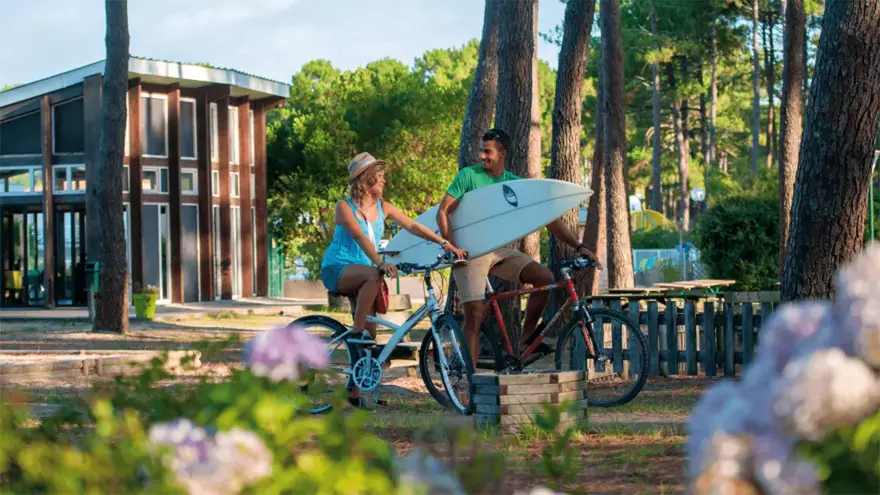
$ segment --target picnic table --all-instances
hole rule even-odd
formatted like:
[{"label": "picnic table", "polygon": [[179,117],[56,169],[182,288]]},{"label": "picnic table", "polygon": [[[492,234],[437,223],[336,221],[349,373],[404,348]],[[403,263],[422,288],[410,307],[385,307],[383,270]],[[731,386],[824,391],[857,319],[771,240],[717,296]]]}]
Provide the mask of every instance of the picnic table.
[{"label": "picnic table", "polygon": [[664,304],[670,299],[683,299],[687,300],[712,299],[721,297],[722,289],[736,283],[735,280],[702,279],[698,280],[656,283],[650,287],[620,288],[609,288],[604,294],[594,295],[591,299],[603,300],[626,299],[631,301],[648,300],[655,300]]}]

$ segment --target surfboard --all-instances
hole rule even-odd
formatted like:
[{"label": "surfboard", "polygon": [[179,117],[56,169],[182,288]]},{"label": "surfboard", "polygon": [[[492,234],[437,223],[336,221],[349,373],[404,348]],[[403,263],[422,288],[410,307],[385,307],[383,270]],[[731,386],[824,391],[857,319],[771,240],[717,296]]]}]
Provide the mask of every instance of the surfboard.
[{"label": "surfboard", "polygon": [[[471,191],[464,195],[449,218],[456,245],[469,253],[469,258],[474,259],[520,239],[543,227],[584,202],[594,191],[570,182],[552,179],[522,179],[495,184]],[[402,229],[388,243],[384,249],[386,262],[397,264],[404,262],[425,265],[433,264],[444,251],[439,245],[416,236]],[[413,220],[439,234],[436,215],[440,205],[436,205]]]}]

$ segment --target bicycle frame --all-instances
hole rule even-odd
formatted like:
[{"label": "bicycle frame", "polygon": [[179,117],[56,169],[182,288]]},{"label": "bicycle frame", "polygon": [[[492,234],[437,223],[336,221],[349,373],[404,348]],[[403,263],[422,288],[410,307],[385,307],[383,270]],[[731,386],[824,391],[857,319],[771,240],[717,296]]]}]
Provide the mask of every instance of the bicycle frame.
[{"label": "bicycle frame", "polygon": [[[531,356],[544,339],[547,333],[557,321],[561,315],[574,305],[573,311],[577,313],[579,318],[578,324],[581,328],[586,345],[591,353],[595,355],[595,342],[591,331],[586,330],[587,325],[591,324],[593,320],[585,306],[579,299],[575,290],[573,281],[564,268],[563,271],[563,281],[549,285],[499,293],[495,293],[487,277],[487,285],[488,299],[484,302],[483,323],[490,312],[485,309],[491,306],[504,341],[505,349],[509,356],[514,357],[521,364]],[[568,297],[537,337],[521,355],[517,355],[514,351],[503,320],[498,300],[541,292],[548,292],[564,288]]]}]

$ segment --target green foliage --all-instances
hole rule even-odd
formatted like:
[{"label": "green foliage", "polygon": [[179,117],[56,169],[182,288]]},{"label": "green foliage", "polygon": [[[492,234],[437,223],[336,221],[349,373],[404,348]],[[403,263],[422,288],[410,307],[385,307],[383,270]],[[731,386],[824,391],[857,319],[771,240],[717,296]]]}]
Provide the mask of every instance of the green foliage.
[{"label": "green foliage", "polygon": [[697,227],[693,233],[694,242],[701,252],[701,260],[709,269],[712,278],[737,280],[736,287],[742,290],[773,290],[778,279],[779,222],[778,201],[775,197],[766,195],[737,195],[719,200],[707,211],[699,217]]},{"label": "green foliage", "polygon": [[632,249],[673,249],[680,243],[680,236],[678,230],[659,228],[653,229],[645,229],[632,232],[631,241]]},{"label": "green foliage", "polygon": [[[875,188],[873,192],[873,204],[868,207],[873,208],[874,240],[880,240],[880,188]],[[865,242],[870,241],[870,220],[871,218],[870,211],[867,211],[865,219],[865,232],[864,236]]]},{"label": "green foliage", "polygon": [[0,92],[6,91],[14,88],[20,86],[20,84],[12,84],[8,85],[4,85],[2,86],[4,87],[0,88]]},{"label": "green foliage", "polygon": [[880,410],[856,425],[839,428],[827,436],[823,441],[814,443],[804,442],[799,447],[800,454],[815,463],[818,469],[823,486],[823,491],[827,493],[880,493]]},{"label": "green foliage", "polygon": [[577,453],[571,446],[572,438],[578,429],[574,427],[566,427],[561,434],[556,434],[560,428],[562,415],[574,409],[572,403],[557,405],[545,403],[542,407],[542,411],[536,415],[535,423],[542,432],[547,433],[551,440],[545,444],[541,451],[541,459],[537,467],[548,479],[548,486],[555,490],[562,490],[564,486],[574,480],[580,469]]}]

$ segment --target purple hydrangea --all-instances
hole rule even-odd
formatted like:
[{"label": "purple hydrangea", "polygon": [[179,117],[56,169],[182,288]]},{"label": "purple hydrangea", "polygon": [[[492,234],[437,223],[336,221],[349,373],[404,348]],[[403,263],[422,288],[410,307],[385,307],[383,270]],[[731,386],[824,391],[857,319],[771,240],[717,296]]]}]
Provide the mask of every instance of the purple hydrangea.
[{"label": "purple hydrangea", "polygon": [[770,316],[766,325],[761,328],[759,344],[756,353],[761,361],[773,361],[775,373],[781,373],[787,363],[794,357],[797,350],[816,337],[820,329],[829,325],[829,317],[831,313],[831,303],[824,301],[804,301],[783,305]]},{"label": "purple hydrangea", "polygon": [[857,355],[869,365],[876,369],[880,369],[880,245],[873,243],[859,256],[841,270],[836,277],[836,293],[835,312],[840,324],[839,332],[842,343],[840,347],[850,355]]},{"label": "purple hydrangea", "polygon": [[184,418],[168,423],[159,423],[151,426],[148,433],[149,441],[155,445],[165,445],[171,448],[168,464],[178,482],[191,494],[225,495],[239,493],[243,487],[271,474],[273,461],[271,453],[257,435],[247,430],[235,429],[211,435],[204,429]]},{"label": "purple hydrangea", "polygon": [[274,381],[278,381],[287,379],[295,381],[306,368],[325,368],[328,364],[328,346],[322,339],[305,331],[301,325],[293,324],[285,327],[279,327],[263,332],[254,339],[246,344],[244,352],[245,363],[254,374],[267,377]]}]

